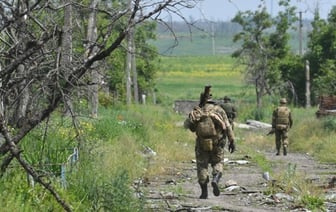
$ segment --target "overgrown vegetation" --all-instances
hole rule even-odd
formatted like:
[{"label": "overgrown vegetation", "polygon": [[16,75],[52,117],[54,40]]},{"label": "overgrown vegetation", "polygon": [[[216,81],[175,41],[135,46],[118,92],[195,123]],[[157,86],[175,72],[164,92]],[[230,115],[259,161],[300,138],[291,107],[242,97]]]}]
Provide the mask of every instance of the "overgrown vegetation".
[{"label": "overgrown vegetation", "polygon": [[[57,114],[49,121],[48,126],[42,125],[37,129],[31,132],[22,143],[22,148],[27,151],[26,157],[36,168],[56,183],[58,189],[72,205],[75,211],[99,210],[116,211],[130,211],[141,210],[143,206],[141,195],[133,181],[151,177],[158,174],[167,172],[165,165],[171,161],[192,159],[193,153],[189,149],[193,149],[193,140],[189,139],[184,129],[175,125],[181,118],[168,109],[155,106],[138,106],[103,109],[99,112],[103,115],[97,119],[91,119],[83,118],[79,119],[80,130],[78,135],[67,119],[59,119]],[[3,177],[3,182],[0,186],[2,200],[9,211],[62,210],[49,194],[25,174],[19,166],[13,166]],[[145,154],[145,146],[152,149],[159,155],[154,159],[149,155]],[[80,148],[77,161],[70,156],[76,147]],[[45,130],[49,131],[46,137]],[[19,199],[16,193],[20,194]]]},{"label": "overgrown vegetation", "polygon": [[[168,69],[160,74],[158,84],[158,98],[162,102],[158,105],[139,105],[127,106],[115,105],[111,107],[101,108],[99,119],[80,118],[78,124],[80,130],[76,131],[72,126],[69,120],[56,114],[47,123],[43,123],[26,137],[21,146],[29,154],[25,154],[28,160],[46,174],[56,185],[57,190],[61,192],[71,204],[74,211],[97,210],[101,209],[131,211],[142,208],[144,202],[137,190],[136,181],[166,173],[168,164],[178,161],[188,161],[194,158],[194,135],[180,126],[185,117],[174,112],[171,107],[174,101],[179,98],[197,99],[205,84],[212,84],[214,98],[221,98],[225,95],[231,96],[239,110],[237,122],[243,122],[254,117],[253,97],[250,92],[252,88],[242,85],[239,72],[234,72],[230,65],[234,63],[226,58],[216,59],[220,64],[224,60],[226,65],[214,65],[214,60],[205,58],[195,58],[195,65],[199,61],[209,61],[214,69],[208,72],[199,72],[203,69],[201,63],[196,71],[184,72],[178,70]],[[294,124],[290,134],[290,150],[309,153],[323,162],[335,162],[333,153],[336,147],[333,141],[336,131],[333,118],[319,119],[315,117],[316,108],[293,108]],[[31,181],[20,167],[13,164],[9,171],[3,177],[3,182],[0,186],[1,202],[10,211],[61,210],[59,206],[46,190],[37,184],[33,186]],[[272,171],[272,162],[266,160],[257,150],[265,150],[274,148],[274,138],[265,136],[266,132],[250,132],[236,128],[237,146],[239,150],[253,156],[256,162],[266,171]],[[298,202],[304,204],[311,204],[310,208],[321,208],[320,202],[322,198],[314,187],[308,186],[298,196]],[[277,105],[278,97],[268,98],[263,114],[263,121],[270,122],[272,108]],[[67,160],[77,146],[80,150],[78,160],[73,163]],[[303,178],[295,171],[295,177],[291,180],[291,184],[301,184]],[[155,156],[143,154],[146,146],[156,152]],[[286,170],[278,176],[280,182],[287,183],[281,176],[286,177]],[[183,57],[174,61],[177,68],[180,63],[185,63]],[[62,165],[68,165],[65,174],[65,178],[62,178]],[[209,66],[204,62],[205,67]]]},{"label": "overgrown vegetation", "polygon": [[[1,56],[1,136],[1,175],[4,183],[0,186],[5,210],[43,211],[64,210],[68,211],[99,210],[125,211],[142,210],[144,200],[133,194],[138,192],[132,180],[150,177],[167,171],[165,165],[174,160],[185,160],[193,157],[193,138],[180,127],[182,117],[171,110],[172,102],[178,98],[197,98],[203,85],[210,84],[215,88],[215,98],[219,99],[226,95],[231,96],[241,112],[238,120],[243,121],[249,118],[268,121],[269,115],[279,96],[275,95],[265,98],[266,104],[259,104],[257,92],[258,110],[251,106],[256,102],[252,89],[242,83],[241,67],[231,66],[233,62],[226,57],[181,57],[176,60],[161,58],[164,64],[159,76],[158,85],[154,89],[157,65],[155,48],[146,42],[155,37],[154,31],[156,24],[153,20],[162,21],[159,15],[165,10],[169,13],[183,17],[180,7],[191,7],[196,1],[169,1],[165,4],[139,1],[132,2],[114,1],[113,4],[95,1],[63,5],[58,2],[37,2],[33,4],[25,4],[20,1],[2,3]],[[304,79],[292,73],[302,69],[301,58],[288,62],[282,59],[292,58],[292,54],[287,54],[287,23],[293,11],[289,6],[287,12],[280,14],[279,24],[270,23],[266,18],[266,28],[275,26],[276,32],[269,37],[261,36],[271,51],[266,54],[251,54],[254,58],[262,60],[260,64],[253,59],[250,66],[258,65],[256,69],[281,70],[274,77],[282,83],[288,81],[299,87],[296,91],[302,92],[303,85],[292,79]],[[316,79],[313,94],[334,90],[334,50],[329,48],[334,42],[334,30],[335,8],[326,22],[319,20],[318,15],[313,23],[314,31],[310,36],[310,58],[316,66],[316,70],[321,76]],[[313,109],[295,109],[303,125],[309,121],[309,126],[296,125],[293,130],[292,150],[306,151],[323,161],[334,161],[331,155],[321,153],[333,150],[334,120],[315,120]],[[89,119],[87,103],[91,103],[91,117],[97,118],[98,87],[101,83],[111,91],[113,98],[100,94],[101,110],[97,119]],[[260,135],[258,140],[248,138],[242,130],[238,144],[258,142],[259,148],[266,148],[263,144],[270,139]],[[138,102],[140,94],[149,95],[157,105],[141,105],[131,106],[131,97]],[[305,194],[302,202],[311,204],[312,208],[319,207],[319,199]],[[271,168],[260,154],[255,160],[265,171]],[[150,156],[143,151],[153,149],[156,153]],[[125,55],[127,59],[126,79],[124,75]],[[204,33],[199,41],[204,41],[208,34]],[[288,4],[290,0],[281,0],[280,4]],[[262,90],[261,94],[278,94]],[[252,73],[253,80],[259,78],[256,74]],[[125,101],[128,106],[116,105]],[[61,114],[56,110],[65,107]],[[68,119],[71,114],[78,119]],[[77,25],[71,22],[75,16]],[[207,41],[199,43],[210,46]],[[146,12],[143,8],[154,9]],[[278,57],[267,57],[274,54]],[[265,81],[270,84],[276,81]],[[86,97],[87,92],[92,99]],[[130,93],[133,88],[134,96]]]}]

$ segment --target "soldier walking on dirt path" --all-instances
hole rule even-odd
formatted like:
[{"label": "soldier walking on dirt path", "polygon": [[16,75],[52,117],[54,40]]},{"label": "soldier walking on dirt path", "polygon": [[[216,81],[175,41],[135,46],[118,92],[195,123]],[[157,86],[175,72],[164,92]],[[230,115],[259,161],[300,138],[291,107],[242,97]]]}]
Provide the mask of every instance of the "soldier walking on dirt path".
[{"label": "soldier walking on dirt path", "polygon": [[208,184],[210,180],[209,178],[208,169],[209,163],[212,168],[212,179],[211,184],[213,188],[213,193],[215,196],[219,196],[220,192],[218,184],[223,172],[224,146],[225,142],[223,138],[228,137],[229,143],[229,150],[232,154],[235,150],[234,135],[231,126],[224,110],[211,99],[210,86],[206,86],[205,91],[201,93],[200,104],[191,111],[184,123],[184,127],[196,133],[197,139],[196,137],[195,151],[197,167],[197,172],[198,182],[201,188],[201,192],[200,199],[208,199]]},{"label": "soldier walking on dirt path", "polygon": [[275,136],[276,151],[277,149],[276,155],[280,155],[280,150],[282,144],[283,147],[283,155],[287,155],[287,149],[289,144],[288,139],[288,132],[291,127],[292,127],[293,123],[291,112],[291,111],[287,106],[287,102],[286,98],[282,98],[281,100],[280,98],[280,105],[273,111],[272,118],[272,128],[271,132],[274,132]]},{"label": "soldier walking on dirt path", "polygon": [[225,110],[225,111],[231,125],[232,129],[234,129],[234,121],[237,116],[237,109],[235,105],[231,102],[231,98],[227,96],[226,96],[223,98],[224,102],[219,105]]}]

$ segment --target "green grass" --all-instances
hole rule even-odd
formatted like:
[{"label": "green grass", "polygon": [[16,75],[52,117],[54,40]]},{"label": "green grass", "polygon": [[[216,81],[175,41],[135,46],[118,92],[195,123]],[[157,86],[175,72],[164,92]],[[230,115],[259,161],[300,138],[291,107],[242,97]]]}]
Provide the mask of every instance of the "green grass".
[{"label": "green grass", "polygon": [[[169,167],[173,162],[189,161],[194,158],[194,143],[195,135],[180,126],[185,117],[175,113],[172,109],[172,105],[176,99],[193,99],[197,100],[205,85],[211,84],[215,99],[228,95],[232,97],[238,108],[238,121],[243,123],[248,119],[252,119],[255,112],[254,88],[244,84],[240,71],[241,67],[236,69],[233,60],[227,57],[197,57],[161,58],[163,70],[158,72],[157,95],[161,102],[157,105],[146,105],[116,106],[108,108],[100,108],[98,119],[80,118],[79,122],[81,127],[77,135],[70,124],[70,120],[62,119],[56,114],[51,118],[47,137],[44,137],[45,128],[43,124],[27,136],[21,146],[25,158],[34,165],[45,165],[55,163],[59,164],[51,170],[54,175],[51,180],[60,194],[74,207],[74,211],[81,211],[94,210],[106,203],[109,210],[116,209],[130,210],[135,205],[141,207],[142,203],[133,197],[129,190],[124,189],[125,199],[130,203],[126,205],[123,199],[114,198],[112,192],[121,192],[126,185],[131,185],[134,180],[154,177],[169,172]],[[334,141],[336,130],[333,119],[316,119],[315,114],[317,108],[313,107],[309,109],[291,107],[293,112],[294,124],[290,132],[290,150],[307,153],[324,162],[335,162],[336,145]],[[25,173],[16,162],[3,177],[0,186],[1,201],[8,211],[45,211],[60,210],[60,206],[55,201],[49,193],[39,186],[33,189],[27,183]],[[235,133],[239,150],[247,153],[252,156],[264,171],[271,171],[272,164],[261,155],[253,152],[274,149],[274,136],[265,136],[265,132],[253,132],[236,128]],[[72,149],[77,145],[81,146],[80,162],[68,176],[68,189],[61,188],[59,177],[59,165],[65,162]],[[302,202],[311,204],[311,208],[321,208],[321,201],[317,194],[306,187],[302,197]],[[264,116],[263,121],[270,123],[272,110],[277,104],[277,97],[265,98]],[[157,153],[155,157],[144,157],[143,152],[145,146],[149,147]],[[184,193],[178,187],[178,193]]]},{"label": "green grass", "polygon": [[[74,128],[69,125],[69,120],[61,119],[56,116],[49,121],[48,135],[43,141],[44,133],[44,126],[32,131],[23,142],[22,148],[26,159],[30,161],[34,167],[44,169],[52,164],[55,169],[50,170],[50,180],[58,192],[74,207],[74,211],[86,211],[91,210],[96,211],[99,207],[111,211],[134,211],[142,206],[141,200],[134,197],[133,190],[128,189],[134,180],[154,177],[170,171],[166,166],[173,161],[190,161],[194,156],[194,136],[179,125],[181,117],[168,109],[164,107],[153,105],[133,105],[106,109],[102,108],[98,119],[79,118],[80,127],[79,131],[80,137],[76,136]],[[1,201],[8,211],[34,211],[38,210],[47,211],[61,211],[61,208],[49,193],[37,184],[33,189],[28,183],[26,174],[14,160],[11,166],[3,177],[0,186]],[[72,168],[68,167],[66,174],[67,185],[66,189],[61,186],[60,175],[60,166],[67,161],[72,149],[78,145],[76,137],[80,139],[80,162],[75,164]],[[152,157],[143,154],[145,146],[154,150],[158,156]]]},{"label": "green grass", "polygon": [[[159,97],[162,101],[163,105],[172,106],[175,100],[186,99],[198,100],[200,94],[203,90],[205,85],[211,84],[214,99],[219,99],[226,95],[231,96],[235,103],[238,109],[238,117],[237,121],[244,123],[248,119],[255,119],[256,113],[255,95],[253,86],[248,86],[244,83],[241,71],[244,67],[236,67],[235,62],[230,56],[207,56],[185,57],[162,57],[161,60],[162,65],[158,77],[158,81],[157,85]],[[315,158],[324,162],[336,162],[332,153],[336,151],[336,144],[334,144],[333,139],[336,133],[336,118],[322,119],[317,119],[315,113],[318,109],[317,107],[305,108],[295,108],[290,105],[293,114],[294,124],[289,135],[291,151],[296,151],[308,153],[314,156]],[[255,135],[250,135],[242,132],[237,134],[248,144],[258,148],[274,148],[274,140],[273,136]],[[264,106],[261,112],[261,120],[267,123],[271,123],[271,117],[273,109],[277,106],[279,97],[274,96],[270,96],[263,99]]]},{"label": "green grass", "polygon": [[212,57],[207,57],[163,57],[161,60],[160,72],[158,74],[157,88],[161,101],[171,105],[175,100],[182,99],[199,100],[199,95],[203,90],[205,85],[212,85],[213,99],[221,99],[226,95],[230,96],[234,100],[242,97],[251,95],[251,88],[241,83],[242,82],[241,67],[234,66],[234,60],[228,56],[218,56]]}]

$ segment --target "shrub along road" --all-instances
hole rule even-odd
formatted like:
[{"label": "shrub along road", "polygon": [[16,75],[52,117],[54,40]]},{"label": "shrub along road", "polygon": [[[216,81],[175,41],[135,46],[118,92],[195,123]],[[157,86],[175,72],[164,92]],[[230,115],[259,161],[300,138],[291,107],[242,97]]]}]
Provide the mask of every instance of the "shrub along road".
[{"label": "shrub along road", "polygon": [[[268,179],[262,170],[253,160],[250,156],[241,154],[239,150],[232,154],[226,152],[224,163],[224,171],[220,186],[221,194],[217,197],[213,195],[211,186],[209,183],[209,196],[207,200],[199,199],[200,189],[197,182],[196,169],[196,165],[193,160],[179,163],[175,162],[166,167],[165,175],[157,176],[153,178],[142,181],[140,188],[146,198],[146,208],[149,211],[258,211],[308,211],[309,207],[313,208],[324,202],[325,211],[336,211],[336,190],[334,185],[336,165],[321,164],[315,161],[308,154],[294,153],[290,153],[286,156],[275,156],[274,152],[261,152],[271,164],[271,172]],[[320,192],[317,196],[305,189],[311,189],[315,186]],[[317,211],[322,211],[320,207]]]}]

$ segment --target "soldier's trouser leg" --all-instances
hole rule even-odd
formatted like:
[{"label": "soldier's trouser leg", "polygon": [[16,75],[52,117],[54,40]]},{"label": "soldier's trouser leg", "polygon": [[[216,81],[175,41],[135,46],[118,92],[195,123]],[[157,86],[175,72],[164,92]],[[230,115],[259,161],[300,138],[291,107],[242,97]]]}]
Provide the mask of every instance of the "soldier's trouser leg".
[{"label": "soldier's trouser leg", "polygon": [[202,151],[200,148],[196,147],[195,153],[196,153],[197,172],[198,182],[201,188],[201,192],[200,199],[205,199],[209,196],[208,195],[207,185],[209,181],[208,170],[209,157],[209,153],[207,152]]},{"label": "soldier's trouser leg", "polygon": [[197,174],[199,183],[202,184],[206,183],[208,179],[208,170],[209,156],[207,152],[198,151],[196,152]]},{"label": "soldier's trouser leg", "polygon": [[213,176],[213,180],[212,180],[211,184],[213,188],[213,193],[215,196],[219,196],[220,194],[220,192],[219,188],[218,183],[222,175],[223,174],[219,172],[218,174],[217,172],[217,174]]},{"label": "soldier's trouser leg", "polygon": [[279,130],[275,130],[275,138],[276,152],[277,150],[276,155],[278,155],[280,154],[281,142],[281,131]]},{"label": "soldier's trouser leg", "polygon": [[218,184],[220,179],[222,175],[223,170],[223,166],[222,162],[224,158],[224,149],[220,146],[222,145],[218,145],[214,150],[212,155],[211,156],[211,163],[213,170],[212,175],[213,173],[213,179],[211,183],[211,184],[213,188],[213,193],[215,196],[219,196],[220,194],[219,186]]},{"label": "soldier's trouser leg", "polygon": [[289,144],[288,139],[288,132],[287,131],[283,131],[282,137],[283,143],[283,154],[286,155],[287,155],[287,152],[288,142]]}]

